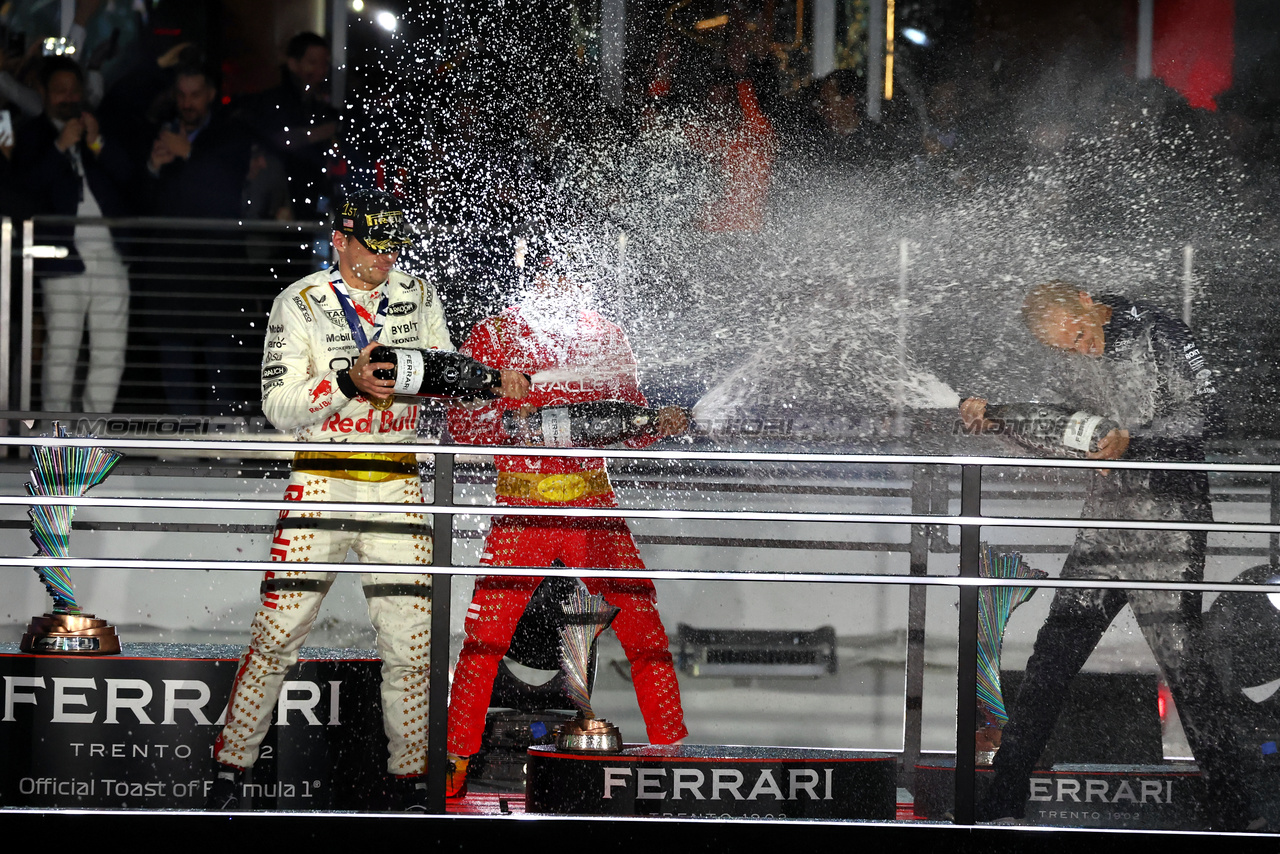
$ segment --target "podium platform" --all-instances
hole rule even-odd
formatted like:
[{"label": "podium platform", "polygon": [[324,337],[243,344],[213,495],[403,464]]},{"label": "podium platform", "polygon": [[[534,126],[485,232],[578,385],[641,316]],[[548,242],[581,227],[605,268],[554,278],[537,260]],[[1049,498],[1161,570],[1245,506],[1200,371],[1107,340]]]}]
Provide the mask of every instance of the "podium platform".
[{"label": "podium platform", "polygon": [[[1068,827],[1203,830],[1198,813],[1205,790],[1196,765],[1188,763],[1138,765],[1062,763],[1047,769],[1037,769],[1031,776],[1025,818],[1036,825]],[[949,755],[923,759],[915,765],[914,811],[917,818],[949,820],[954,804],[955,757]],[[990,767],[978,767],[975,776],[975,796],[980,801],[994,776]]]},{"label": "podium platform", "polygon": [[528,812],[601,816],[648,816],[855,819],[892,821],[896,815],[896,756],[892,754],[830,749],[692,745],[670,746],[630,746],[616,754],[587,754],[564,752],[554,747],[530,747],[525,805]]},{"label": "podium platform", "polygon": [[[120,657],[0,654],[0,807],[203,809],[213,777],[212,749],[224,713],[241,648],[227,645],[126,644]],[[302,659],[286,680],[262,753],[243,791],[246,808],[294,810],[336,809],[377,811],[399,807],[400,800],[389,791],[385,771],[387,750],[380,709],[380,662],[368,651],[304,649]]]}]

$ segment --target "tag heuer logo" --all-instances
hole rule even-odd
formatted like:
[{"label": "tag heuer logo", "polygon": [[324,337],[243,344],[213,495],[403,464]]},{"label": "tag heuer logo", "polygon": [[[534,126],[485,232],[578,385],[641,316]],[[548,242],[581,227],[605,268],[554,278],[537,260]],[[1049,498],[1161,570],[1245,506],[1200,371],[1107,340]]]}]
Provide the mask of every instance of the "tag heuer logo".
[{"label": "tag heuer logo", "polygon": [[346,327],[346,320],[342,310],[327,310],[324,313],[333,324],[340,327]]},{"label": "tag heuer logo", "polygon": [[387,307],[386,312],[388,315],[395,316],[405,315],[414,312],[417,307],[414,303],[406,302],[399,302],[391,305]]}]

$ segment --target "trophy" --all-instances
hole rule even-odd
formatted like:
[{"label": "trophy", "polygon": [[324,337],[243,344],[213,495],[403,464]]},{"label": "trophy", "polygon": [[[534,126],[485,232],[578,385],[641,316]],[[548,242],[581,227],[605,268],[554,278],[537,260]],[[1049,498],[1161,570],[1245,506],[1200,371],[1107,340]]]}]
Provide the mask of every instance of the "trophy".
[{"label": "trophy", "polygon": [[[978,725],[975,737],[976,765],[990,766],[1000,746],[1002,731],[1008,720],[1000,682],[1000,657],[1005,627],[1013,610],[1034,595],[1036,588],[1022,587],[989,586],[980,588],[978,607],[978,675],[977,698]],[[1046,578],[1048,573],[1028,567],[1018,552],[998,553],[990,545],[982,543],[979,571],[983,578]]]},{"label": "trophy", "polygon": [[565,615],[565,625],[560,629],[562,666],[570,699],[578,711],[578,717],[557,729],[556,745],[561,750],[589,753],[609,753],[621,750],[622,742],[619,730],[607,720],[596,718],[591,708],[589,688],[592,653],[597,638],[608,627],[619,610],[606,602],[603,596],[590,594],[580,585],[562,604]]},{"label": "trophy", "polygon": [[[119,654],[120,642],[113,627],[93,614],[82,612],[65,566],[41,566],[34,568],[53,600],[52,612],[32,618],[20,644],[21,651],[31,653],[94,655]],[[117,452],[101,448],[35,446],[32,451],[36,461],[26,488],[31,496],[82,496],[92,487],[102,482],[122,457]],[[28,512],[32,522],[32,539],[37,548],[37,557],[68,557],[74,505],[32,505]],[[66,439],[67,434],[59,422],[54,422],[55,436]]]}]

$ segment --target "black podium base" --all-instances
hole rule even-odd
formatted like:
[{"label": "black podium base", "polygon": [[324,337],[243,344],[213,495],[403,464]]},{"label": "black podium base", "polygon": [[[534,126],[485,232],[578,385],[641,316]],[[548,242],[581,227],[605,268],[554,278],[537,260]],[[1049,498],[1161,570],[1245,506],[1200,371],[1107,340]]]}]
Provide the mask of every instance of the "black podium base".
[{"label": "black podium base", "polygon": [[894,820],[896,811],[896,757],[890,754],[826,749],[684,745],[680,746],[631,746],[616,754],[597,755],[561,753],[554,747],[530,747],[526,804],[528,812],[608,816],[680,816]]},{"label": "black podium base", "polygon": [[[167,809],[203,809],[214,778],[212,752],[237,666],[237,647],[207,651],[217,657],[202,658],[200,649],[168,646],[154,650],[126,644],[124,655],[107,657],[0,654],[0,807]],[[381,810],[402,808],[401,795],[385,772],[387,749],[381,723],[380,661],[328,657],[301,661],[287,676],[272,725],[250,778],[241,789],[241,804],[246,809],[324,809]],[[325,651],[304,649],[304,658]]]},{"label": "black podium base", "polygon": [[[1025,819],[1037,825],[1075,827],[1195,830],[1203,828],[1197,814],[1205,790],[1195,764],[1134,765],[1102,764],[1058,764],[1047,770],[1034,770],[1029,785]],[[922,759],[915,767],[915,812],[917,818],[949,820],[954,803],[955,765],[953,756]],[[979,768],[975,775],[975,796],[980,802],[994,774],[990,768]]]}]

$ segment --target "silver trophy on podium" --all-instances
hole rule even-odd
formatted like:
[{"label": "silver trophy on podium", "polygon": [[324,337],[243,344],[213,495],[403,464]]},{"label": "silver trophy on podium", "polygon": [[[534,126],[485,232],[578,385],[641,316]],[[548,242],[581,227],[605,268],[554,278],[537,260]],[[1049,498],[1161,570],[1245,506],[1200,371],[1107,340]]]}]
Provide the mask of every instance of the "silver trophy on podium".
[{"label": "silver trophy on podium", "polygon": [[591,707],[590,692],[592,653],[597,639],[609,626],[619,610],[606,602],[603,596],[590,594],[581,585],[561,604],[565,614],[565,625],[560,629],[561,643],[561,663],[570,700],[578,710],[578,717],[557,729],[556,743],[558,748],[566,751],[590,753],[608,753],[622,750],[622,741],[619,730],[610,722],[596,717]]}]

